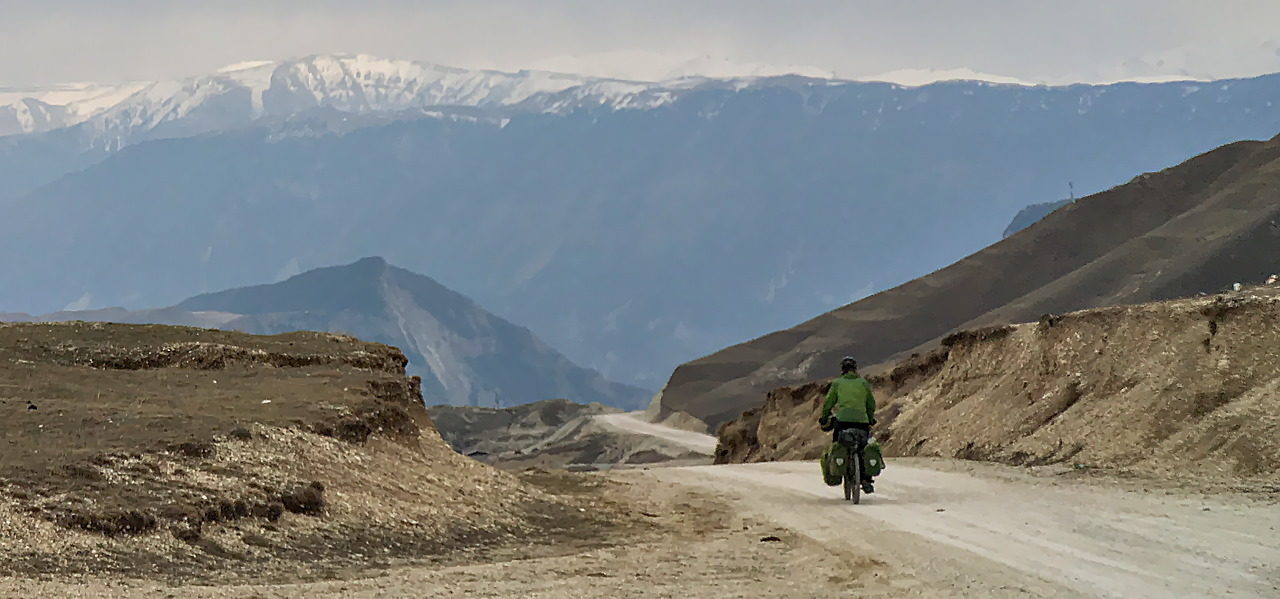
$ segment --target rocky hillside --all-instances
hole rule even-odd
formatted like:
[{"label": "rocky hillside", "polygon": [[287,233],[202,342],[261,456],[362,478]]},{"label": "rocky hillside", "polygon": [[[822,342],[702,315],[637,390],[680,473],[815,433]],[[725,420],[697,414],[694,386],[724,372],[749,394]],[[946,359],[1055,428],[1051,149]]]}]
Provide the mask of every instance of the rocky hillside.
[{"label": "rocky hillside", "polygon": [[[656,390],[680,363],[795,323],[934,270],[998,240],[1009,219],[1032,200],[1054,197],[1071,180],[1084,192],[1102,190],[1231,141],[1268,137],[1280,130],[1280,75],[1233,81],[1031,87],[955,81],[919,86],[788,77],[685,81],[682,88],[653,88],[637,95],[599,96],[589,82],[541,97],[566,110],[529,110],[522,82],[539,85],[539,74],[461,74],[420,66],[363,66],[319,59],[240,85],[258,66],[180,84],[112,113],[113,123],[138,126],[165,139],[105,148],[98,157],[77,154],[58,167],[61,144],[84,144],[79,127],[0,139],[0,310],[45,313],[70,305],[144,307],[172,305],[196,290],[216,291],[276,279],[278,274],[382,255],[396,265],[427,274],[533,332],[575,362],[624,383]],[[282,111],[253,120],[255,94],[262,90],[263,111],[275,106],[271,82],[281,81]],[[422,106],[429,102],[472,102],[465,106]]]},{"label": "rocky hillside", "polygon": [[1244,142],[1228,145],[1162,171],[1142,175],[1114,189],[1077,200],[1018,233],[941,270],[787,329],[729,348],[677,368],[660,398],[663,410],[688,412],[715,427],[756,406],[769,390],[823,378],[848,353],[867,365],[925,351],[950,331],[1038,319],[1040,315],[1096,307],[1129,304],[1216,292],[1237,282],[1260,283],[1280,268],[1275,259],[1280,243],[1280,137],[1267,142]]},{"label": "rocky hillside", "polygon": [[648,391],[606,381],[599,373],[576,366],[525,329],[496,316],[430,278],[389,265],[382,258],[367,258],[348,265],[315,269],[275,283],[197,296],[166,309],[133,311],[120,309],[62,312],[22,320],[64,321],[73,320],[170,324],[218,328],[258,334],[273,334],[301,330],[318,330],[348,334],[399,347],[409,359],[408,372],[421,377],[428,402],[461,405],[508,406],[562,396],[585,402],[601,402],[624,408],[637,408],[652,397]]},{"label": "rocky hillside", "polygon": [[182,327],[65,323],[0,325],[0,436],[6,445],[0,459],[0,576],[111,575],[134,578],[226,580],[324,577],[426,558],[443,559],[469,547],[502,545],[576,526],[578,535],[596,526],[573,497],[562,497],[454,453],[438,436],[423,406],[417,379],[404,375],[405,356],[393,348],[332,334],[298,333],[268,337]]},{"label": "rocky hillside", "polygon": [[712,461],[709,448],[693,447],[656,436],[626,429],[629,415],[600,404],[583,405],[563,400],[551,400],[501,409],[449,406],[433,406],[428,409],[443,438],[458,452],[483,462],[510,469],[521,469],[532,467],[584,470],[610,469],[617,466],[658,463],[704,464]]},{"label": "rocky hillside", "polygon": [[[1261,287],[1213,296],[1051,315],[1035,323],[996,327],[953,336],[938,353],[908,360],[873,381],[882,403],[876,434],[891,455],[940,456],[1024,464],[1068,463],[1080,467],[1122,468],[1167,475],[1232,480],[1280,481],[1280,365],[1274,348],[1280,347],[1280,287]],[[823,384],[774,390],[764,406],[720,428],[719,462],[814,458],[828,439],[815,425]]]},{"label": "rocky hillside", "polygon": [[504,455],[514,455],[544,440],[566,424],[583,417],[621,412],[617,409],[598,404],[581,404],[560,399],[535,402],[507,408],[483,408],[439,405],[427,408],[443,439],[459,453],[484,461],[492,461]]}]

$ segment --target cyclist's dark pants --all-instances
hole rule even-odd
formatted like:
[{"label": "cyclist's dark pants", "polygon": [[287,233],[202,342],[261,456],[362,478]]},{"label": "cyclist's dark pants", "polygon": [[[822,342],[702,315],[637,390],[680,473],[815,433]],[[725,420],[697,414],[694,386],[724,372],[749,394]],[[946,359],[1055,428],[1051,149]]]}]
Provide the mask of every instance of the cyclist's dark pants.
[{"label": "cyclist's dark pants", "polygon": [[[858,429],[866,432],[870,437],[870,425],[866,423],[847,423],[836,420],[832,429],[833,437],[833,442],[839,442],[839,435],[842,430],[853,429]],[[864,468],[863,475],[864,481],[871,482],[873,478],[866,474]]]}]

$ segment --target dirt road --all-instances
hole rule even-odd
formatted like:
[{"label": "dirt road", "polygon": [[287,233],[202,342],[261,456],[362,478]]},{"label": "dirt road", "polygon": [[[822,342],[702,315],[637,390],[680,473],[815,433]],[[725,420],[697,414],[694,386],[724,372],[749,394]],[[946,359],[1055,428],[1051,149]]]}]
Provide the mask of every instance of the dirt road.
[{"label": "dirt road", "polygon": [[641,418],[642,413],[627,413],[605,414],[592,416],[594,420],[617,430],[657,437],[694,451],[708,455],[714,454],[718,440],[712,436],[695,432],[682,430],[645,421]]},{"label": "dirt road", "polygon": [[688,430],[673,429],[669,426],[664,426],[643,420],[643,412],[625,412],[621,413],[602,413],[602,415],[591,416],[595,421],[626,433],[633,433],[657,437],[699,453],[711,454],[716,453],[716,438],[711,435],[703,434]]},{"label": "dirt road", "polygon": [[[1221,494],[1205,497],[1170,487],[1154,493],[1137,486],[1056,474],[1037,475],[1029,470],[946,460],[894,460],[877,492],[857,507],[841,501],[839,490],[824,485],[811,461],[658,469],[647,474],[664,482],[697,487],[732,502],[737,509],[828,545],[865,548],[868,536],[847,531],[873,531],[875,551],[902,558],[906,568],[916,565],[932,571],[937,559],[959,559],[970,565],[964,573],[1053,596],[1073,593],[1085,596],[1148,597],[1233,595],[1271,597],[1280,595],[1280,504]],[[712,437],[644,422],[626,414],[605,416],[632,431],[683,439],[689,443],[714,444]]]},{"label": "dirt road", "polygon": [[959,583],[954,592],[966,595],[967,580],[978,579],[985,588],[976,595],[1005,590],[1016,596],[1192,597],[1280,597],[1280,506],[1273,500],[1253,500],[1233,495],[1198,497],[1174,490],[1148,491],[988,465],[924,460],[898,460],[884,473],[878,492],[856,507],[840,500],[839,490],[824,486],[813,463],[776,463],[652,470],[646,474],[662,481],[704,488],[732,501],[738,509],[830,546],[874,548],[874,553],[933,589]]},{"label": "dirt road", "polygon": [[[839,499],[839,490],[822,485],[813,462],[623,470],[607,473],[658,527],[623,544],[558,552],[550,542],[535,556],[476,554],[474,565],[408,565],[368,577],[317,583],[182,588],[181,595],[196,597],[531,597],[555,599],[590,597],[660,598],[710,598],[851,596],[888,598],[917,597],[1251,597],[1280,597],[1280,508],[1274,495],[1220,493],[1201,495],[1154,481],[1150,484],[1061,470],[1032,470],[949,460],[894,460],[875,493],[857,507]],[[57,596],[152,597],[165,591],[156,583],[40,583],[0,580],[0,596],[40,594]]]},{"label": "dirt road", "polygon": [[[450,566],[411,564],[335,581],[238,586],[182,587],[183,597],[527,597],[561,599],[588,597],[729,599],[762,596],[797,599],[821,596],[902,597],[1251,597],[1280,597],[1280,496],[1273,491],[1201,493],[1167,481],[1120,478],[1066,468],[1029,469],[953,460],[895,459],[881,477],[875,493],[856,506],[842,501],[839,489],[824,486],[814,462],[624,469],[594,475],[610,477],[613,497],[623,498],[653,526],[621,543],[547,540],[515,553],[476,551],[474,561]],[[142,581],[96,582],[40,581],[0,578],[0,596],[150,597],[173,592],[160,583]],[[709,438],[644,422],[629,415],[615,415],[608,425],[705,447]]]}]

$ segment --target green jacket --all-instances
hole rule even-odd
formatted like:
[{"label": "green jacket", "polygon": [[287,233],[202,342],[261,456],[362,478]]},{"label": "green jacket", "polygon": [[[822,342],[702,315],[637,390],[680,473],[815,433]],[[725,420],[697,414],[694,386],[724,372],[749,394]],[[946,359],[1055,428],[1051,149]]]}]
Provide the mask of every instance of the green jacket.
[{"label": "green jacket", "polygon": [[856,373],[847,373],[832,381],[820,414],[824,416],[832,413],[834,407],[834,417],[840,422],[869,424],[871,419],[874,415],[876,404],[868,382]]}]

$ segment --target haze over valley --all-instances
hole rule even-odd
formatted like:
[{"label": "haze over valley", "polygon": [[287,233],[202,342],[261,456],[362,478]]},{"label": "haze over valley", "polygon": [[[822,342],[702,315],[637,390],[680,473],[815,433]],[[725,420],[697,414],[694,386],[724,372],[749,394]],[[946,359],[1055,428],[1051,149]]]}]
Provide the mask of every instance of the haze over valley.
[{"label": "haze over valley", "polygon": [[293,0],[178,3],[149,0],[14,1],[0,14],[0,597],[327,597],[728,599],[741,597],[1006,598],[1280,597],[1280,38],[1274,1],[1131,0],[910,2],[734,0],[615,2],[576,0]]}]

